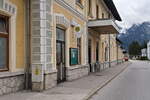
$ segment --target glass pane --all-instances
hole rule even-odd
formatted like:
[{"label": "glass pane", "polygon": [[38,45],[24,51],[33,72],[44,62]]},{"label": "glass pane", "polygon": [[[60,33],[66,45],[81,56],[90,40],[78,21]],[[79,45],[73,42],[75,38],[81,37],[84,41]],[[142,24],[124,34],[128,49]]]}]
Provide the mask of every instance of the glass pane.
[{"label": "glass pane", "polygon": [[7,23],[5,18],[0,17],[0,32],[6,33],[7,31]]},{"label": "glass pane", "polygon": [[61,51],[62,53],[61,48],[61,44],[59,43],[57,43],[56,48],[56,56],[57,64],[58,66],[61,62]]},{"label": "glass pane", "polygon": [[65,63],[65,44],[62,43],[62,62]]},{"label": "glass pane", "polygon": [[6,67],[7,65],[7,59],[6,61],[7,57],[7,39],[5,38],[1,38],[0,36],[0,69],[2,69]]},{"label": "glass pane", "polygon": [[65,31],[63,29],[57,28],[56,31],[57,36],[57,40],[64,41],[65,41]]}]

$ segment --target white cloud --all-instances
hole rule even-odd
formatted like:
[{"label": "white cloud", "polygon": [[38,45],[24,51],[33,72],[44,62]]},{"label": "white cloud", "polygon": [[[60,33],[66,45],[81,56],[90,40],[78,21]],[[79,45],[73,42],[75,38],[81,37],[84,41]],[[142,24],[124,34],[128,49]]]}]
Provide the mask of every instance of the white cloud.
[{"label": "white cloud", "polygon": [[137,24],[141,23],[145,21],[150,21],[150,0],[113,0],[121,17],[123,21],[121,22],[117,22],[120,26],[124,28],[128,28],[132,26],[133,24]]}]

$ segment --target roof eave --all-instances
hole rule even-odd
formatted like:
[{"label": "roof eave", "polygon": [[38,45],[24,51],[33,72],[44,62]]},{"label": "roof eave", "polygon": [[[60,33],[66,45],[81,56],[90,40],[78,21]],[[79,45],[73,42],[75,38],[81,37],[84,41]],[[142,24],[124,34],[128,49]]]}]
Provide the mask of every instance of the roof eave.
[{"label": "roof eave", "polygon": [[122,20],[117,10],[113,1],[111,0],[104,0],[104,2],[108,8],[112,13],[116,20],[121,21],[122,21]]}]

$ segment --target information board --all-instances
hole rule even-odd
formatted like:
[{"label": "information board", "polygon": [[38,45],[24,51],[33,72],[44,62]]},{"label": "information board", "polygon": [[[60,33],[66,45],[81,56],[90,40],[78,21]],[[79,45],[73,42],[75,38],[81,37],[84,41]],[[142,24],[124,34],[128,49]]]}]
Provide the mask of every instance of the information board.
[{"label": "information board", "polygon": [[70,65],[77,65],[78,63],[78,49],[76,48],[70,48]]}]

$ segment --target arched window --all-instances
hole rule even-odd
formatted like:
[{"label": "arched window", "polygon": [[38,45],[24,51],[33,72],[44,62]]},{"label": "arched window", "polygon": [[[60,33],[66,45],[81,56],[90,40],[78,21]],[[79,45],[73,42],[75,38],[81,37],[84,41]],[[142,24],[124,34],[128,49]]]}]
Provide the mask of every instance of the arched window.
[{"label": "arched window", "polygon": [[9,44],[8,40],[9,42],[9,33],[8,35],[9,31],[8,18],[8,17],[1,15],[0,16],[0,71],[8,70],[8,56],[9,54],[8,53],[9,49],[8,51]]}]

